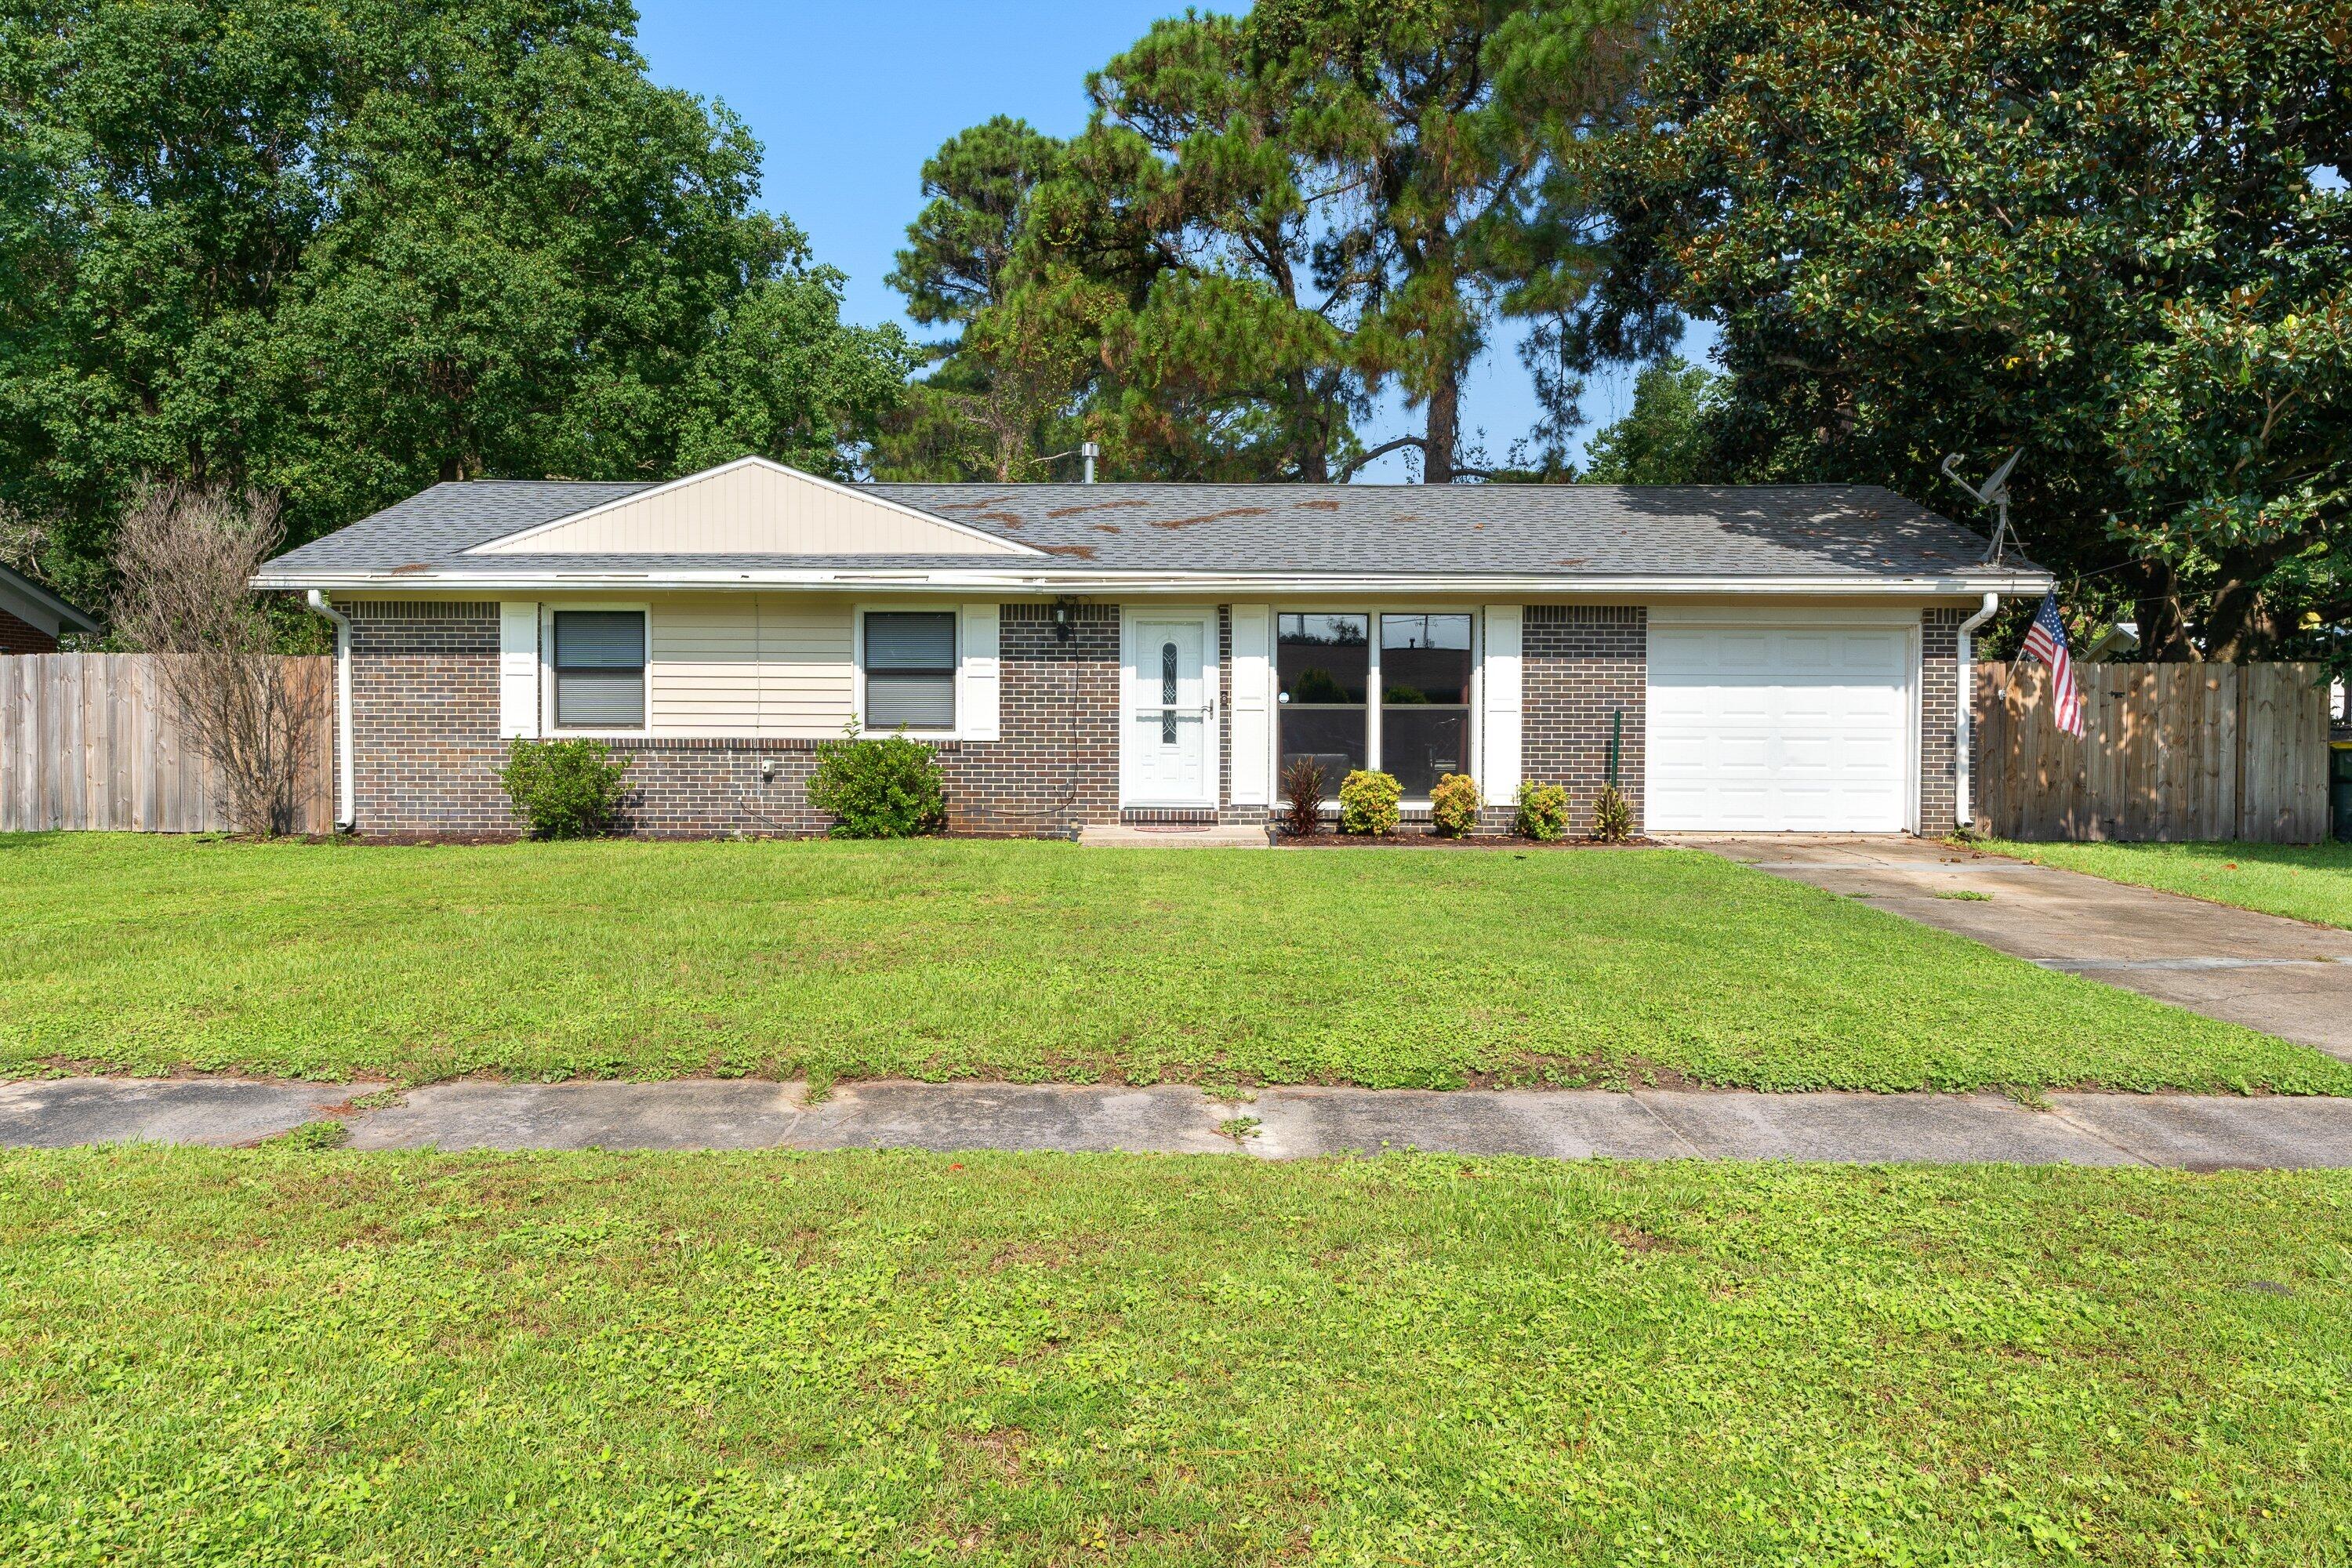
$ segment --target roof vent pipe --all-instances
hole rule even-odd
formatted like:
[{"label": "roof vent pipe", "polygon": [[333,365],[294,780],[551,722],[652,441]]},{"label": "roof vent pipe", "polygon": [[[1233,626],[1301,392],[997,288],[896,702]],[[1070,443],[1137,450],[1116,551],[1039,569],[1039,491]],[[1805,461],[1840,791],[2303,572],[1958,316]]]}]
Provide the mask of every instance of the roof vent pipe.
[{"label": "roof vent pipe", "polygon": [[1096,441],[1089,439],[1083,442],[1080,450],[1083,466],[1082,484],[1091,485],[1096,482],[1096,461],[1099,454],[1099,447]]}]

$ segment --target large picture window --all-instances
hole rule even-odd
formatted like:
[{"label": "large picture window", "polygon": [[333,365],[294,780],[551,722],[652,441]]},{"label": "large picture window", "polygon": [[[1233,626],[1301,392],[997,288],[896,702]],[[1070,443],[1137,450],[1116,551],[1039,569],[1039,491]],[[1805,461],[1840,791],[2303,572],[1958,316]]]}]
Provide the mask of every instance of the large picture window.
[{"label": "large picture window", "polygon": [[1328,790],[1334,795],[1347,773],[1368,765],[1367,701],[1370,678],[1370,617],[1360,614],[1283,614],[1278,616],[1277,643],[1280,769],[1285,772],[1301,757],[1311,758],[1323,767]]},{"label": "large picture window", "polygon": [[646,724],[646,616],[643,610],[608,611],[558,611],[553,614],[554,722],[558,729],[639,730]]},{"label": "large picture window", "polygon": [[1405,798],[1426,798],[1441,775],[1468,772],[1469,709],[1471,680],[1471,616],[1467,614],[1382,614],[1380,668],[1381,697],[1380,744],[1382,769],[1397,778]]},{"label": "large picture window", "polygon": [[867,729],[948,731],[956,728],[955,698],[957,616],[954,612],[872,611],[864,616],[865,724]]},{"label": "large picture window", "polygon": [[1302,756],[1320,763],[1331,795],[1349,771],[1370,766],[1395,775],[1406,799],[1426,800],[1441,775],[1470,771],[1470,710],[1473,664],[1472,617],[1468,612],[1282,613],[1276,618],[1280,768],[1286,770]]}]

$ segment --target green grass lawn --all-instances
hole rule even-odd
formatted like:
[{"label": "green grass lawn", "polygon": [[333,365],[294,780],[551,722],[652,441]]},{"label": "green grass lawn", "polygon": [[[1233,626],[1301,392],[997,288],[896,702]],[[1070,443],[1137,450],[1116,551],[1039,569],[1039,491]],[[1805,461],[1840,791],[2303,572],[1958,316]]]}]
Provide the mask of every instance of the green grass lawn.
[{"label": "green grass lawn", "polygon": [[148,1149],[0,1156],[0,1563],[49,1564],[856,1563],[1245,1564],[2325,1563],[2352,1549],[2352,1175],[1667,1164],[1641,1167],[1426,1158],[1270,1166],[1237,1157],[240,1154]]},{"label": "green grass lawn", "polygon": [[1988,840],[1982,847],[2005,855],[2085,873],[2111,880],[2189,895],[2250,910],[2352,929],[2352,843],[2302,846],[2248,843],[2019,843]]},{"label": "green grass lawn", "polygon": [[0,1073],[81,1061],[146,1071],[186,1065],[319,1076],[731,1074],[1357,1082],[1370,1086],[1621,1082],[1647,1071],[1769,1089],[2104,1085],[2352,1092],[2352,1064],[2078,978],[2046,973],[1959,938],[1699,853],[1104,850],[1034,843],[629,843],[420,848],[67,835],[1,841]]}]

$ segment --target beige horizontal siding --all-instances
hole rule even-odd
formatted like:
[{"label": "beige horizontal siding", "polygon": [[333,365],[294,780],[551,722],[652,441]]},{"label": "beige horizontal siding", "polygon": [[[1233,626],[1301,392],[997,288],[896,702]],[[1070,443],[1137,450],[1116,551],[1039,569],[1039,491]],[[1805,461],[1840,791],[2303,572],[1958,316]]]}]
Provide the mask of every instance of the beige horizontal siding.
[{"label": "beige horizontal siding", "polygon": [[845,601],[764,594],[656,598],[651,610],[651,727],[656,734],[707,736],[829,736],[838,733],[854,710],[854,679],[851,605]]},{"label": "beige horizontal siding", "polygon": [[761,464],[726,466],[677,484],[613,503],[575,520],[480,546],[477,553],[646,552],[706,553],[1003,555],[1025,553],[1022,546],[960,528],[869,495]]}]

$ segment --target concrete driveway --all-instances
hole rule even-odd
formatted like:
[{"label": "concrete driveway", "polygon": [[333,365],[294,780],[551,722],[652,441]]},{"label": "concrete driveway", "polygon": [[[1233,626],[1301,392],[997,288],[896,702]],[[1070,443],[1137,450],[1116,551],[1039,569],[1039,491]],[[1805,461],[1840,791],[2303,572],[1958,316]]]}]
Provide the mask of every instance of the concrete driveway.
[{"label": "concrete driveway", "polygon": [[[2352,933],[1916,839],[1855,836],[1727,837],[1690,836],[1675,839],[1776,875],[1860,899],[1895,913],[1965,936],[2051,969],[2074,973],[2352,1059]],[[1985,894],[1981,900],[1953,899],[1958,891]]]}]

